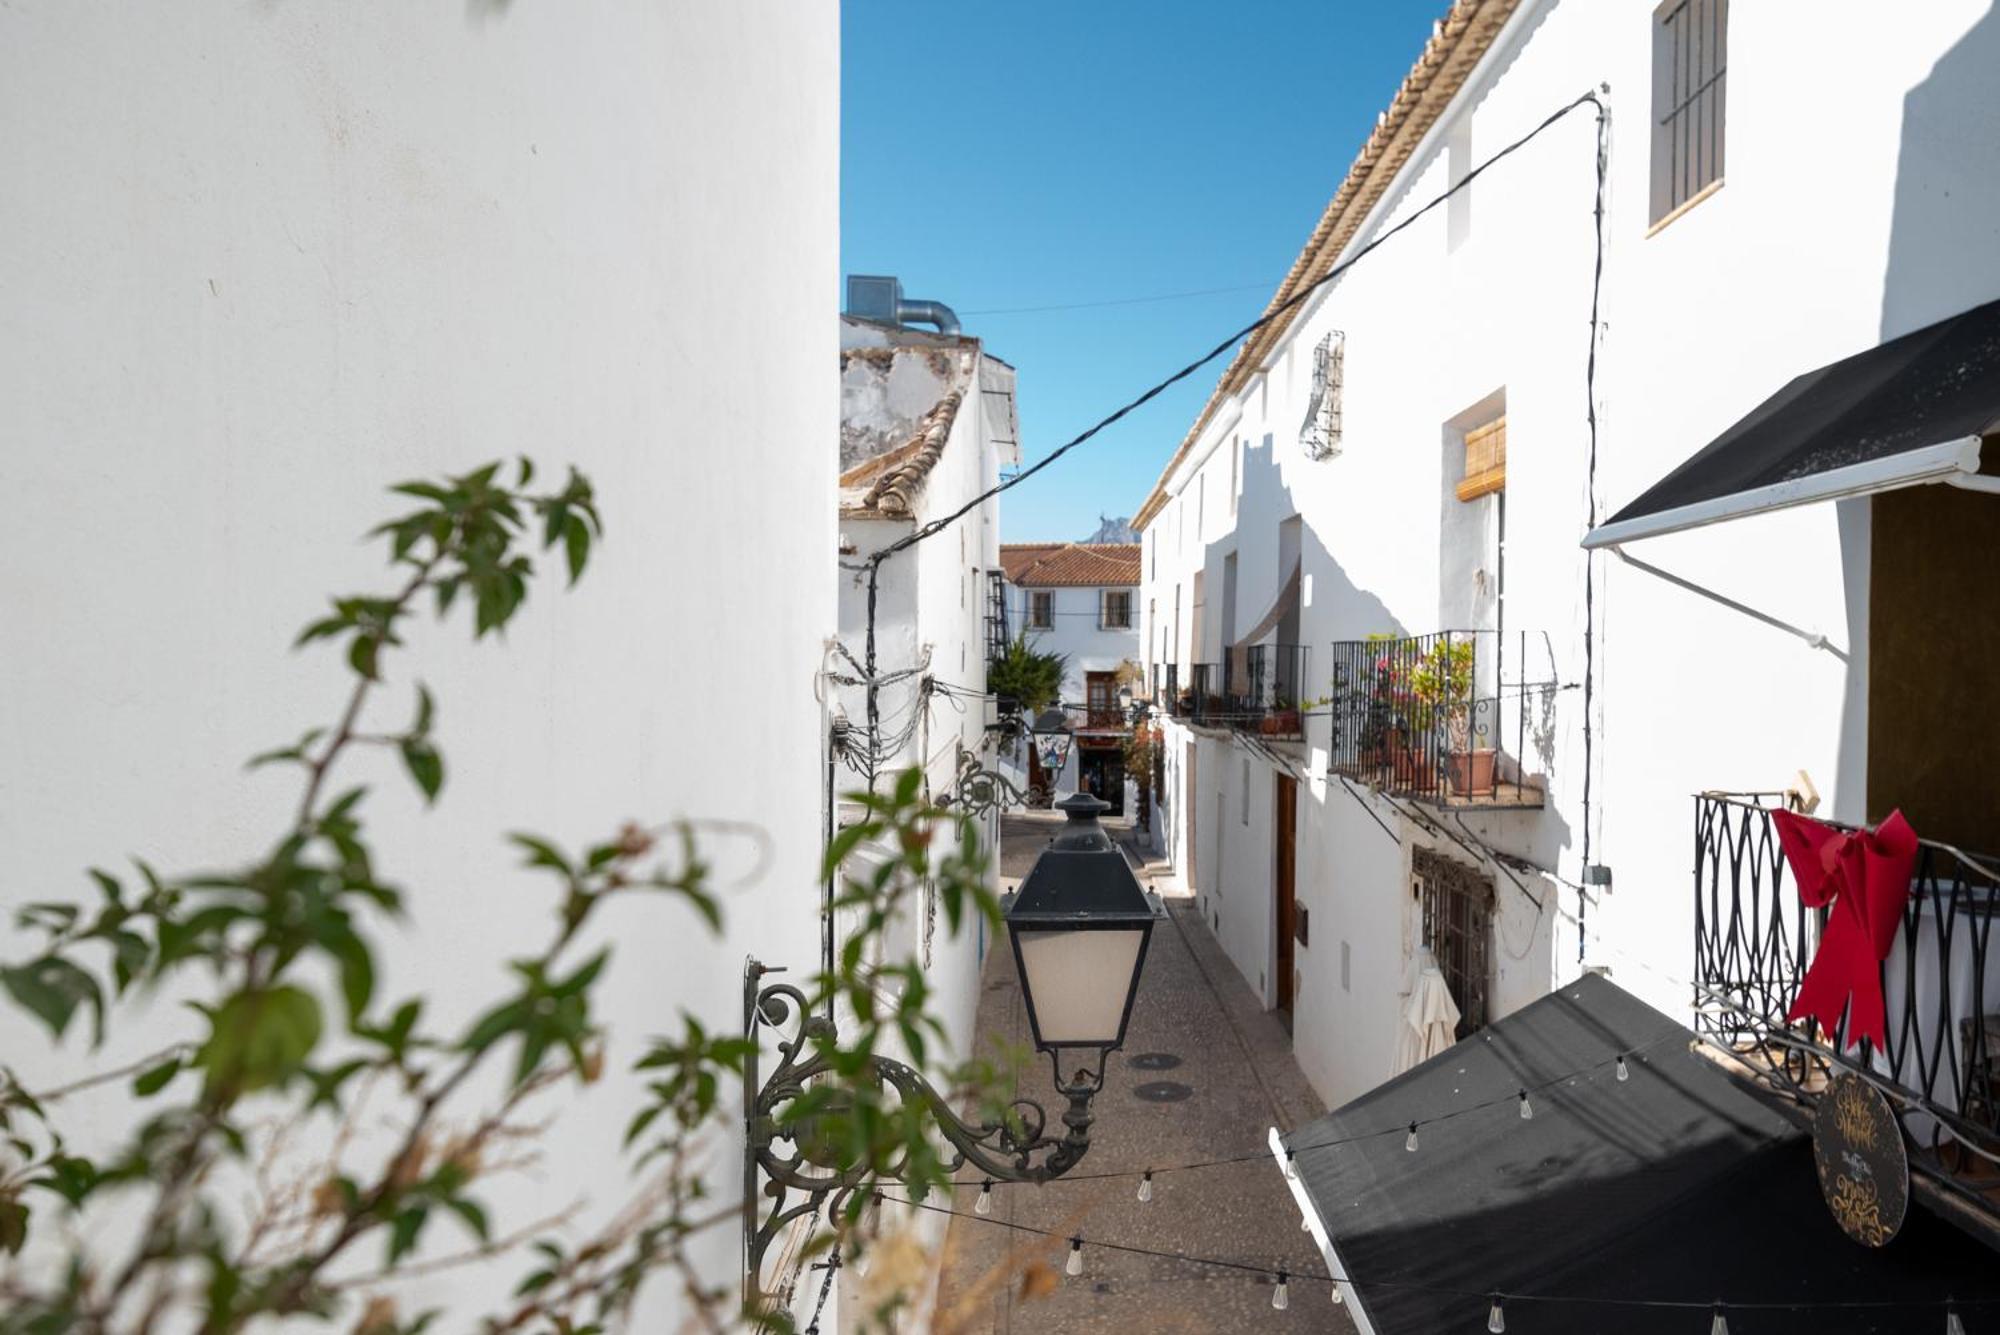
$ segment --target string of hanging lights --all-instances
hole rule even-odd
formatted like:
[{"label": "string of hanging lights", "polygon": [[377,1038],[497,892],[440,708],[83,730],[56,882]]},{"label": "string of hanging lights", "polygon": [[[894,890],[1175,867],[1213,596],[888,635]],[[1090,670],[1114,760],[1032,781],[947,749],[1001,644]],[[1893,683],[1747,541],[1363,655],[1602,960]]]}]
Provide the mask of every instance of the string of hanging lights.
[{"label": "string of hanging lights", "polygon": [[[1485,1291],[1407,1281],[1369,1280],[1370,1287],[1461,1298],[1485,1299],[1488,1303],[1486,1329],[1492,1335],[1505,1335],[1509,1304],[1517,1311],[1535,1305],[1581,1305],[1620,1309],[1678,1310],[1711,1316],[1707,1335],[1730,1335],[1728,1313],[1854,1311],[1928,1313],[1934,1321],[1941,1316],[1944,1335],[1967,1335],[1960,1309],[2000,1305],[2000,1299],[1958,1299],[1947,1295],[1931,1302],[1857,1299],[1853,1300],[1732,1302],[1720,1299],[1650,1299],[1571,1294]],[[1067,1244],[1064,1273],[1075,1278],[1087,1272],[1086,1249],[1171,1261],[1240,1274],[1247,1280],[1272,1285],[1271,1306],[1278,1311],[1289,1308],[1291,1280],[1300,1279],[1328,1285],[1334,1305],[1345,1303],[1341,1285],[1353,1285],[1353,1276],[1143,1247],[1070,1232],[1043,1229],[907,1198],[885,1197],[906,1207],[958,1219],[964,1219]]]}]

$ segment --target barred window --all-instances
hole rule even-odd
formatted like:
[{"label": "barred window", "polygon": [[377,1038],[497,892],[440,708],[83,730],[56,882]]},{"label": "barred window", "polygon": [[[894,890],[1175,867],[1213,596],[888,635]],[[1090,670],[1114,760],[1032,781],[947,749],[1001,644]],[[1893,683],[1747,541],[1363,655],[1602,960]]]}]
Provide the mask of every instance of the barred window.
[{"label": "barred window", "polygon": [[1053,625],[1053,594],[1048,591],[1031,591],[1029,598],[1029,627],[1036,629],[1051,629]]},{"label": "barred window", "polygon": [[1335,329],[1326,334],[1315,348],[1311,394],[1305,419],[1300,430],[1300,446],[1308,457],[1317,460],[1331,459],[1340,453],[1343,435],[1344,354],[1345,333]]},{"label": "barred window", "polygon": [[1423,941],[1430,947],[1461,1014],[1455,1037],[1463,1039],[1487,1025],[1490,970],[1491,917],[1495,894],[1492,880],[1474,867],[1423,848],[1412,849],[1412,867],[1421,904]]},{"label": "barred window", "polygon": [[1723,178],[1728,0],[1670,0],[1655,11],[1653,42],[1653,106],[1651,218],[1657,224],[1690,203]]},{"label": "barred window", "polygon": [[1100,611],[1100,627],[1107,629],[1129,629],[1132,623],[1131,612],[1131,591],[1123,589],[1108,589],[1101,592]]}]

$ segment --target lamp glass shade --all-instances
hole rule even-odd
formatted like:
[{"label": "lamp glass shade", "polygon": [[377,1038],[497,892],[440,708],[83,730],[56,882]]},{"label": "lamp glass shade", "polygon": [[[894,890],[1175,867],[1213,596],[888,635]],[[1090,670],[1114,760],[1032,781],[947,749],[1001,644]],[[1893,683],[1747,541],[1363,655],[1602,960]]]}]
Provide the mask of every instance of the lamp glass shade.
[{"label": "lamp glass shade", "polygon": [[1063,931],[1018,931],[1015,936],[1024,987],[1032,994],[1039,1038],[1044,1045],[1114,1046],[1120,1041],[1146,938],[1143,928]]}]

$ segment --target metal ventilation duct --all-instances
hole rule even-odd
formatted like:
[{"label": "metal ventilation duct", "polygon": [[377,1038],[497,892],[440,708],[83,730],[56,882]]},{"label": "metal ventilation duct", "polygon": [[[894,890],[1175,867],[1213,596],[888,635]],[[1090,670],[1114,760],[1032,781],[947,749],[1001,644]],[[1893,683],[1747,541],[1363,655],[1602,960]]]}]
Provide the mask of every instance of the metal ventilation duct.
[{"label": "metal ventilation duct", "polygon": [[847,281],[847,314],[884,324],[903,325],[914,322],[932,324],[943,334],[955,336],[961,332],[960,321],[950,307],[940,302],[925,300],[910,300],[903,297],[899,279],[891,276],[849,275]]}]

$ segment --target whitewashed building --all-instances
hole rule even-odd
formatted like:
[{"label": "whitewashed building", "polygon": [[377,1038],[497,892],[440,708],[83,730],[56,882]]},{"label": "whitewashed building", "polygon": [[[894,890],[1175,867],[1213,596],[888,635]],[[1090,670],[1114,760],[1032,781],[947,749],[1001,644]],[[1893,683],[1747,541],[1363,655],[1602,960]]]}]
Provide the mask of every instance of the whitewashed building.
[{"label": "whitewashed building", "polygon": [[[675,5],[131,6],[32,0],[0,9],[0,292],[0,480],[18,504],[0,539],[0,830],[7,848],[5,920],[25,901],[92,893],[82,869],[138,855],[174,873],[237,865],[256,857],[299,800],[295,783],[243,761],[330,719],[345,677],[331,652],[287,652],[330,594],[380,589],[390,574],[367,529],[404,507],[388,485],[528,454],[550,471],[572,462],[595,481],[607,535],[574,591],[551,567],[504,641],[473,644],[466,625],[421,633],[411,654],[384,660],[398,726],[418,673],[435,691],[447,779],[428,813],[384,751],[357,760],[382,874],[410,891],[410,921],[382,934],[381,996],[427,995],[426,1026],[456,1033],[509,986],[506,963],[547,941],[557,904],[504,834],[538,830],[574,849],[636,822],[695,821],[724,895],[719,939],[683,906],[639,897],[615,910],[617,949],[599,997],[619,1067],[687,1007],[719,1034],[739,1027],[745,955],[806,972],[819,958],[825,720],[813,686],[838,617],[827,557],[836,540],[838,133],[839,20],[834,8],[749,0]],[[568,1237],[597,1229],[639,1189],[618,1146],[638,1090],[610,1080],[564,1102],[533,1171],[481,1187],[498,1227],[584,1201]],[[165,1000],[127,1007],[96,1054],[75,1025],[61,1052],[15,1008],[0,1009],[0,1048],[33,1088],[116,1069],[189,1034],[192,1014]],[[437,1306],[456,1329],[503,1305],[527,1264],[512,1255],[413,1277],[395,1291],[404,1319]],[[133,1125],[123,1079],[63,1102],[78,1148],[97,1152]],[[742,1243],[732,1224],[701,1239],[705,1278],[733,1285]],[[635,1327],[678,1328],[678,1283],[648,1287]],[[734,1191],[740,1146],[716,1144],[718,1192]],[[432,1229],[425,1250],[462,1250],[449,1229]]]},{"label": "whitewashed building", "polygon": [[[915,765],[923,770],[926,795],[951,799],[966,759],[990,767],[992,707],[985,697],[993,573],[999,570],[999,499],[980,499],[1019,458],[1012,368],[961,332],[948,306],[903,300],[893,280],[850,278],[849,312],[840,318],[841,413],[837,550],[840,634],[828,664],[837,796]],[[970,1056],[983,928],[953,942],[930,901],[906,924],[902,952],[924,962],[957,1053]],[[872,564],[869,558],[913,537],[929,523],[970,507],[955,523]],[[940,325],[938,333],[909,327],[901,320],[920,318]],[[984,831],[997,848],[997,813],[992,813]],[[892,294],[879,305],[870,296],[885,285]]]},{"label": "whitewashed building", "polygon": [[1059,773],[1043,773],[1038,752],[1023,779],[1053,802],[1084,789],[1113,804],[1115,814],[1124,814],[1126,804],[1123,741],[1129,733],[1128,702],[1139,681],[1139,545],[1135,543],[1056,543],[1005,543],[1000,550],[1004,584],[1004,632],[1025,638],[1034,651],[1062,655],[1066,664],[1059,703],[1072,738],[1056,748],[1063,763]]},{"label": "whitewashed building", "polygon": [[[1245,341],[1135,518],[1144,546],[1141,630],[1153,697],[1168,708],[1164,847],[1243,977],[1290,1022],[1299,1060],[1323,1096],[1337,1105],[1396,1073],[1403,1011],[1425,946],[1439,959],[1468,1031],[1593,968],[1673,1015],[1688,1012],[1695,981],[1743,996],[1747,980],[1717,973],[1717,869],[1740,865],[1744,846],[1718,843],[1719,818],[1755,827],[1766,869],[1775,853],[1756,803],[1790,799],[1857,824],[1903,808],[1918,831],[1971,849],[2000,847],[1990,767],[2000,625],[1987,548],[2000,500],[1977,490],[1996,463],[1989,324],[2000,281],[2000,15],[1974,0],[1945,0],[1881,25],[1858,3],[1797,10],[1710,0],[1562,5],[1536,0],[1459,0],[1442,20],[1273,298],[1270,322]],[[1709,789],[1756,795],[1747,805],[1696,803]],[[1711,441],[1702,464],[1644,494]],[[1690,886],[1691,848],[1705,861],[1707,890]]]}]

